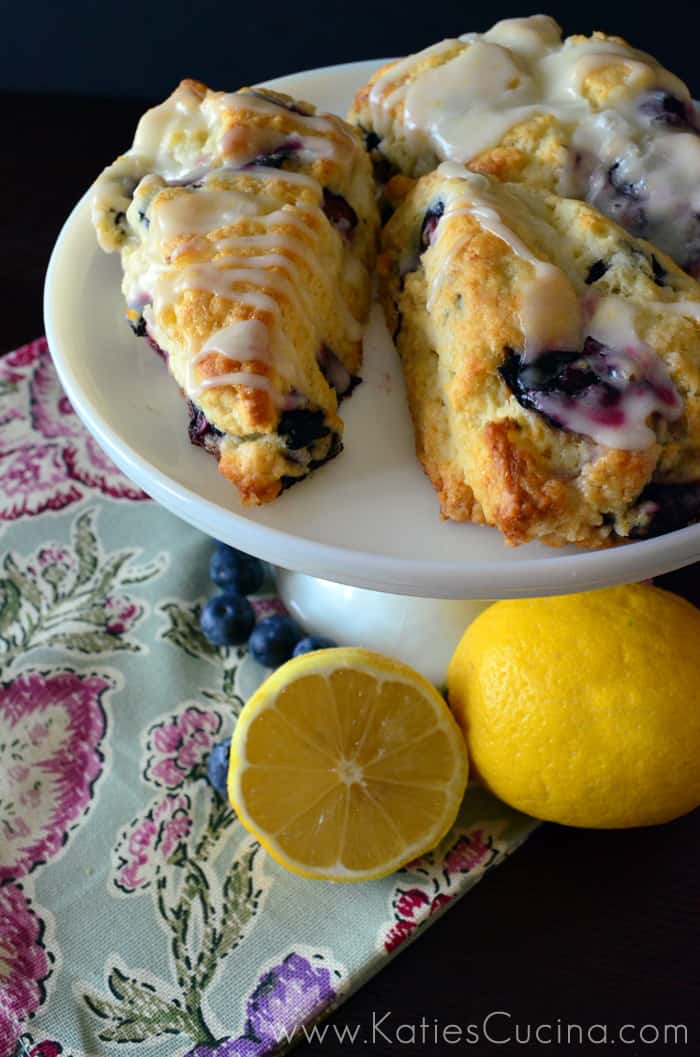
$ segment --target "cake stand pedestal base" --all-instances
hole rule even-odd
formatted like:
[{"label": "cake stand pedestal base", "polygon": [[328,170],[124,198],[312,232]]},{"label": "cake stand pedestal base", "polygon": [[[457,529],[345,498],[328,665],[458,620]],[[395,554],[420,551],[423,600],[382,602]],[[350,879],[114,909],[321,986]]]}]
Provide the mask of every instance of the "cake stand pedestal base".
[{"label": "cake stand pedestal base", "polygon": [[360,646],[395,657],[416,669],[438,686],[444,682],[450,658],[465,629],[491,602],[486,600],[453,600],[420,598],[378,592],[344,585],[307,575],[276,568],[275,575],[279,594],[290,614],[309,634],[325,635],[340,644]]}]

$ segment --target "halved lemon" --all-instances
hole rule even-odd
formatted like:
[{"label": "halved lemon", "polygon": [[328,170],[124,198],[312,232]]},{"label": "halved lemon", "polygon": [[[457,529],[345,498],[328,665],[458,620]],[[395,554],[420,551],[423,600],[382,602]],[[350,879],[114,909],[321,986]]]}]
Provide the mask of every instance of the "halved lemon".
[{"label": "halved lemon", "polygon": [[302,876],[337,881],[360,881],[385,876],[436,845],[453,823],[465,790],[469,770],[463,736],[445,701],[429,682],[404,664],[360,648],[333,648],[303,655],[286,663],[265,681],[241,711],[232,740],[228,784],[231,803],[242,822],[279,864]]}]

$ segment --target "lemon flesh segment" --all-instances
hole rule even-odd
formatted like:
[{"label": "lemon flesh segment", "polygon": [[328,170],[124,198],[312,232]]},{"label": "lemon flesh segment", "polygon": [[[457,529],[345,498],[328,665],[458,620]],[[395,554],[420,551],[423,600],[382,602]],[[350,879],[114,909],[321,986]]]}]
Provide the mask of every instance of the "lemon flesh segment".
[{"label": "lemon flesh segment", "polygon": [[232,740],[229,785],[230,800],[242,822],[281,865],[304,876],[339,881],[358,881],[385,876],[436,845],[455,819],[467,783],[467,760],[463,736],[447,705],[432,685],[405,665],[362,649],[340,648],[310,653],[286,663],[261,686],[241,712]]}]

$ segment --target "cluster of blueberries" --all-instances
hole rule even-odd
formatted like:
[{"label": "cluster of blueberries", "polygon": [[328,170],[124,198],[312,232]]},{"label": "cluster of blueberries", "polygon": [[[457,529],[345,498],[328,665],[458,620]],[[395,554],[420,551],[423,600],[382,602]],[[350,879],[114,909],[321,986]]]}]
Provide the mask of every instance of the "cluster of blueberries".
[{"label": "cluster of blueberries", "polygon": [[239,645],[247,641],[250,653],[256,661],[269,668],[278,667],[291,658],[315,650],[334,647],[336,643],[322,636],[305,636],[302,630],[289,616],[273,615],[257,623],[254,610],[247,596],[261,589],[265,577],[264,566],[260,560],[219,542],[209,562],[212,582],[222,590],[205,604],[200,615],[201,632],[211,644],[218,646]]},{"label": "cluster of blueberries", "polygon": [[[210,560],[210,577],[220,591],[203,606],[200,616],[200,629],[210,643],[217,646],[239,645],[247,641],[250,654],[258,662],[268,668],[278,667],[291,658],[316,650],[334,647],[336,643],[322,636],[305,636],[301,628],[287,615],[268,616],[256,624],[255,612],[247,596],[260,590],[265,578],[264,567],[261,560],[218,542]],[[225,796],[230,742],[229,737],[212,749],[207,763],[210,782],[220,795]]]}]

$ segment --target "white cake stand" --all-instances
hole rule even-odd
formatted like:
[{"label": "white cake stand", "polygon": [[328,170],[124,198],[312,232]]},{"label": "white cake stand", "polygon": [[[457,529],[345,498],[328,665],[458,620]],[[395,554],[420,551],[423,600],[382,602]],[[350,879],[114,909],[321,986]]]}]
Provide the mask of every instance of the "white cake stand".
[{"label": "white cake stand", "polygon": [[[58,374],[77,413],[119,467],[158,502],[200,530],[277,565],[279,590],[288,607],[308,630],[331,635],[339,642],[364,644],[407,660],[438,682],[444,675],[447,661],[464,627],[490,600],[578,591],[652,577],[700,559],[700,524],[654,539],[595,552],[569,548],[554,550],[533,544],[516,549],[506,548],[497,530],[440,521],[436,496],[416,460],[399,362],[376,305],[365,340],[364,382],[341,408],[346,427],[343,455],[263,509],[243,507],[209,455],[188,443],[185,404],[161,361],[124,324],[118,258],[100,252],[91,228],[87,194],[69,216],[52,254],[45,287],[45,328]],[[276,80],[270,85],[344,115],[354,92],[380,63],[376,60],[307,72]],[[115,155],[128,145],[115,142]]]}]

